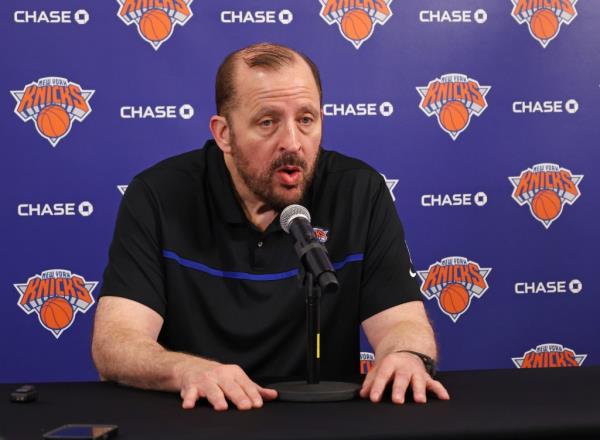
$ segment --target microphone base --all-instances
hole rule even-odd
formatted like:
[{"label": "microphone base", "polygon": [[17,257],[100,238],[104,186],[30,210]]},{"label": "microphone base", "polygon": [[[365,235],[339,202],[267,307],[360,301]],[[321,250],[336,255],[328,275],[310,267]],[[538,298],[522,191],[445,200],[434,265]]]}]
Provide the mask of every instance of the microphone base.
[{"label": "microphone base", "polygon": [[357,396],[361,385],[353,383],[337,382],[329,382],[325,381],[317,384],[310,384],[306,382],[298,381],[293,382],[281,382],[268,385],[267,388],[271,388],[278,391],[278,399],[283,401],[298,402],[329,402],[351,400]]}]

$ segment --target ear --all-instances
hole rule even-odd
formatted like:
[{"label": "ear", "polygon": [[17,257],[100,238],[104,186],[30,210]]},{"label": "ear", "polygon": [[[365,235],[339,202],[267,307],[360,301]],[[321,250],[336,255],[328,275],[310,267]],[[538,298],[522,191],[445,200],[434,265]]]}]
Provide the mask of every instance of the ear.
[{"label": "ear", "polygon": [[231,139],[230,132],[231,134],[230,127],[225,117],[217,115],[213,115],[210,120],[209,125],[210,130],[215,141],[219,147],[225,154],[229,154],[231,150],[231,146],[230,141]]}]

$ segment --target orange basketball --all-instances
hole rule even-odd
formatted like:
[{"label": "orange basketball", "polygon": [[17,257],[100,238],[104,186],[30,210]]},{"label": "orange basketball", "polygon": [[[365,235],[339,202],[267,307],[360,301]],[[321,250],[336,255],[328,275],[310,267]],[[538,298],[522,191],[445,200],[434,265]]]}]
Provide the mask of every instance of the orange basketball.
[{"label": "orange basketball", "polygon": [[41,319],[45,326],[53,330],[58,330],[66,327],[71,321],[73,317],[73,309],[70,303],[66,299],[59,297],[54,297],[47,300],[43,305],[40,312]]},{"label": "orange basketball", "polygon": [[363,9],[352,9],[343,16],[341,23],[342,31],[344,35],[353,40],[358,41],[365,39],[370,33],[373,25],[370,17]]},{"label": "orange basketball", "polygon": [[452,132],[456,132],[462,130],[467,124],[469,116],[466,106],[461,101],[448,101],[443,106],[440,112],[440,122],[445,129]]},{"label": "orange basketball", "polygon": [[40,132],[44,135],[51,138],[57,138],[63,136],[68,130],[70,126],[70,119],[68,113],[62,107],[55,105],[50,105],[43,108],[37,116],[36,124]]},{"label": "orange basketball", "polygon": [[548,221],[557,217],[561,209],[561,202],[559,196],[553,190],[542,190],[535,195],[531,203],[532,210],[536,217],[544,221]]},{"label": "orange basketball", "polygon": [[170,34],[172,26],[171,21],[167,13],[159,9],[151,9],[144,13],[144,14],[140,20],[139,25],[142,34],[150,41],[157,42],[164,40]]},{"label": "orange basketball", "polygon": [[469,295],[465,287],[461,284],[451,283],[444,287],[440,296],[440,304],[443,310],[451,314],[459,314],[465,310],[469,302]]},{"label": "orange basketball", "polygon": [[546,40],[552,38],[557,33],[559,24],[557,16],[552,10],[543,8],[536,11],[532,17],[530,23],[530,28],[533,34],[538,38],[542,40]]}]

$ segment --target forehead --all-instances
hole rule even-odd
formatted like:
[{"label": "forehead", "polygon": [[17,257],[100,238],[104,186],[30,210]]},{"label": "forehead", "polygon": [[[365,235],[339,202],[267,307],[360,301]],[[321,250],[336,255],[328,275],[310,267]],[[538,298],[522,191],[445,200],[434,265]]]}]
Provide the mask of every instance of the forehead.
[{"label": "forehead", "polygon": [[303,60],[297,58],[293,63],[275,68],[254,67],[250,69],[243,61],[238,64],[235,76],[236,102],[235,106],[241,110],[254,111],[263,106],[270,105],[284,104],[301,106],[312,105],[319,109],[319,92],[311,70]]}]

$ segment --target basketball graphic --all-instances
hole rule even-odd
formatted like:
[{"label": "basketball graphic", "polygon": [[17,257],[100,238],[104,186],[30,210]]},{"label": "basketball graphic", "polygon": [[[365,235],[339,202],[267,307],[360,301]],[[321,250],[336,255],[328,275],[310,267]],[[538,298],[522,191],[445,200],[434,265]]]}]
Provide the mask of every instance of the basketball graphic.
[{"label": "basketball graphic", "polygon": [[548,40],[554,37],[558,31],[559,23],[557,16],[552,10],[544,8],[536,11],[532,17],[530,23],[530,27],[531,31],[535,37],[541,40]]},{"label": "basketball graphic", "polygon": [[166,39],[172,31],[172,23],[167,13],[159,9],[151,9],[144,13],[144,14],[140,20],[139,26],[140,31],[145,38],[153,42],[159,42]]},{"label": "basketball graphic", "polygon": [[41,308],[40,313],[40,318],[45,326],[53,330],[59,330],[68,326],[73,318],[73,309],[70,303],[66,299],[59,297],[53,297],[46,301]]},{"label": "basketball graphic", "polygon": [[49,138],[58,138],[66,134],[70,126],[70,118],[67,112],[61,107],[57,105],[50,105],[43,108],[38,115],[36,122],[38,128],[41,133]]},{"label": "basketball graphic", "polygon": [[462,284],[452,283],[445,286],[442,291],[439,298],[440,304],[444,311],[451,314],[460,314],[466,309],[469,303],[469,295],[466,289]]},{"label": "basketball graphic", "polygon": [[355,41],[359,41],[368,37],[372,29],[373,23],[367,12],[361,9],[352,9],[345,14],[342,19],[341,24],[342,31],[346,37]]},{"label": "basketball graphic", "polygon": [[559,215],[561,208],[561,200],[554,190],[542,190],[535,195],[532,201],[531,206],[533,212],[535,216],[544,221],[554,220]]},{"label": "basketball graphic", "polygon": [[459,101],[449,101],[444,104],[440,112],[439,119],[443,128],[451,132],[458,132],[465,128],[469,119],[469,114],[465,105]]}]

